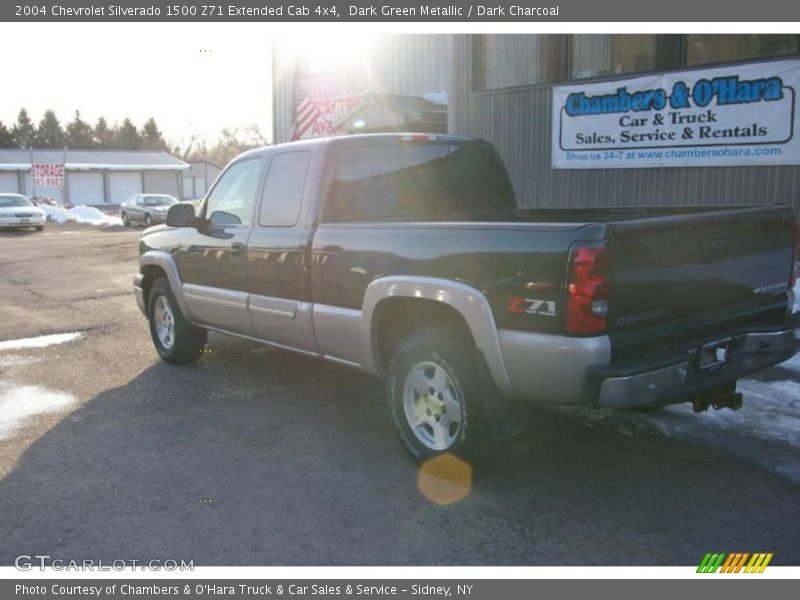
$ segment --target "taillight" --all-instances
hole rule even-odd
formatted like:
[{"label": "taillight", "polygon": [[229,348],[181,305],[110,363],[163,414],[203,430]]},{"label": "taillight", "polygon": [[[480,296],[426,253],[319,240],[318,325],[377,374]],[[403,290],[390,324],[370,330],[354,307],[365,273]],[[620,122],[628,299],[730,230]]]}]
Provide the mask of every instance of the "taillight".
[{"label": "taillight", "polygon": [[400,137],[403,142],[421,143],[430,142],[434,142],[438,139],[436,135],[430,134],[404,134]]},{"label": "taillight", "polygon": [[610,288],[609,278],[610,266],[608,247],[606,241],[574,242],[570,252],[567,282],[566,315],[566,328],[568,332],[581,334],[605,332],[607,326],[608,299]]},{"label": "taillight", "polygon": [[791,276],[791,283],[790,288],[794,288],[800,278],[800,222],[795,223],[795,234],[794,257],[793,269]]}]

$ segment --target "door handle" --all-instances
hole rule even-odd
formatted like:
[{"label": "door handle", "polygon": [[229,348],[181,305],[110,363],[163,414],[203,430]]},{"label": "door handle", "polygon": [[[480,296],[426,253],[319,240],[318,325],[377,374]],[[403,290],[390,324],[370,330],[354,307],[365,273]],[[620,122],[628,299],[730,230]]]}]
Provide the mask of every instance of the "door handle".
[{"label": "door handle", "polygon": [[242,243],[236,242],[231,244],[231,257],[241,257],[243,254],[246,246]]}]

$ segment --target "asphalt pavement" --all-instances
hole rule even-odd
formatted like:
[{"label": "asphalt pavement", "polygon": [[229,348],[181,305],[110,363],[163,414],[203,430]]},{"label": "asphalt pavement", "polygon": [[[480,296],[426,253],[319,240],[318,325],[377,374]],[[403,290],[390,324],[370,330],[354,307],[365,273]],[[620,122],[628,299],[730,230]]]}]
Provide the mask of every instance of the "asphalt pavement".
[{"label": "asphalt pavement", "polygon": [[395,438],[384,407],[382,382],[353,370],[214,334],[200,363],[182,368],[161,363],[151,346],[145,319],[136,307],[131,287],[140,230],[52,224],[42,233],[0,231],[0,341],[80,331],[71,342],[0,351],[0,425],[0,514],[0,565],[11,565],[17,555],[42,553],[67,560],[166,559],[193,560],[196,565],[697,565],[706,552],[774,552],[773,564],[800,564],[800,485],[743,456],[707,444],[668,437],[645,428],[621,431],[615,424],[593,423],[553,410],[533,410],[527,433],[498,447],[491,460],[468,478],[439,482],[411,462]]}]

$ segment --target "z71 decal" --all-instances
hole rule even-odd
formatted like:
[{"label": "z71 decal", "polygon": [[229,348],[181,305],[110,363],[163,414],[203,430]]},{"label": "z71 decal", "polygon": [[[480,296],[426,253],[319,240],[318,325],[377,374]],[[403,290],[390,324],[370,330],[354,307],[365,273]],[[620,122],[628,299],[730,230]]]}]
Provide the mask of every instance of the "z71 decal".
[{"label": "z71 decal", "polygon": [[506,310],[508,312],[543,316],[556,317],[556,303],[552,300],[544,300],[516,297],[510,297]]}]

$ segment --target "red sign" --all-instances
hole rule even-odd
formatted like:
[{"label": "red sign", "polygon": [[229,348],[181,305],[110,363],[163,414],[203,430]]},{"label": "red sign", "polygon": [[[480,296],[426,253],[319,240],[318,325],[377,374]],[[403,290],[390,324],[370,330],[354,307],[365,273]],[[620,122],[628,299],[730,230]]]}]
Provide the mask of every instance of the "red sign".
[{"label": "red sign", "polygon": [[313,101],[319,114],[319,118],[315,122],[312,127],[309,137],[338,135],[344,132],[337,127],[340,120],[351,110],[360,104],[364,99],[364,95],[357,95],[323,99]]},{"label": "red sign", "polygon": [[31,170],[31,174],[32,186],[37,187],[63,187],[64,181],[64,163],[33,163]]},{"label": "red sign", "polygon": [[314,100],[309,97],[305,89],[299,82],[295,82],[294,87],[293,110],[293,140],[323,136],[338,135],[344,133],[338,126],[340,121],[349,112],[364,101],[366,95],[345,96],[319,99]]}]

